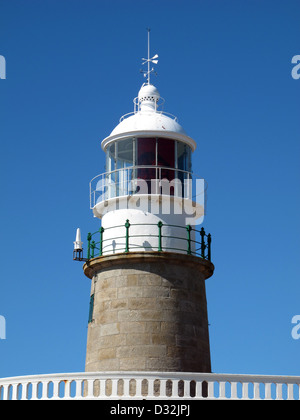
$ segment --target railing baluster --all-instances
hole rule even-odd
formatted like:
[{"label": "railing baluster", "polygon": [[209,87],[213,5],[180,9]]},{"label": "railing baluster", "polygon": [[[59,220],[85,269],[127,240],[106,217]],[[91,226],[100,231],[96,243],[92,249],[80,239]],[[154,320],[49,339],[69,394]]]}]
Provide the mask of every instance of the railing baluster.
[{"label": "railing baluster", "polygon": [[205,242],[204,236],[205,238],[205,231],[203,227],[202,227],[200,231],[201,239],[201,258],[205,259],[205,251],[206,247]]},{"label": "railing baluster", "polygon": [[100,392],[99,396],[102,397],[106,397],[106,380],[104,379],[100,379],[99,384],[100,388]]},{"label": "railing baluster", "polygon": [[42,400],[47,400],[48,398],[48,382],[46,381],[42,381]]},{"label": "railing baluster", "polygon": [[22,387],[21,400],[27,400],[27,389],[28,383],[24,382],[26,383],[22,383]]},{"label": "railing baluster", "polygon": [[103,237],[104,229],[102,226],[99,230],[100,234],[100,238],[99,251],[99,256],[102,256],[103,248]]},{"label": "railing baluster", "polygon": [[31,400],[36,400],[38,396],[37,397],[38,386],[38,382],[33,382],[31,383],[32,387],[32,395]]},{"label": "railing baluster", "polygon": [[55,399],[59,398],[59,380],[54,380],[53,383],[53,398]]},{"label": "railing baluster", "polygon": [[142,378],[138,378],[137,380],[136,378],[136,394],[135,396],[139,398],[142,397],[142,380],[143,380]]},{"label": "railing baluster", "polygon": [[95,246],[95,241],[92,241],[90,246],[91,248],[91,258],[94,258],[95,247],[96,245]]},{"label": "railing baluster", "polygon": [[82,389],[82,385],[83,381],[81,380],[75,380],[76,386],[75,400],[76,399],[77,399],[81,398],[82,394],[81,393]]},{"label": "railing baluster", "polygon": [[167,380],[165,379],[160,379],[160,398],[162,399],[166,397],[166,388]]},{"label": "railing baluster", "polygon": [[12,395],[11,399],[14,400],[18,399],[17,398],[17,390],[18,384],[14,383],[12,386]]},{"label": "railing baluster", "polygon": [[211,261],[211,234],[208,234],[207,237],[207,250],[208,248],[207,257],[208,261]]},{"label": "railing baluster", "polygon": [[243,382],[242,385],[242,399],[248,399],[248,387],[249,383],[247,382]]},{"label": "railing baluster", "polygon": [[260,384],[258,382],[254,382],[254,400],[258,400],[262,399],[260,397]]},{"label": "railing baluster", "polygon": [[282,394],[282,385],[284,384],[280,383],[278,384],[276,384],[276,398],[277,400],[281,400],[283,399]]},{"label": "railing baluster", "polygon": [[125,224],[126,232],[126,240],[125,249],[125,253],[128,253],[129,251],[129,232],[130,224],[128,219],[127,219]]},{"label": "railing baluster", "polygon": [[191,255],[191,232],[192,228],[191,225],[187,225],[186,227],[187,233],[187,254],[190,255]]},{"label": "railing baluster", "polygon": [[265,399],[266,399],[270,400],[271,398],[271,383],[266,383],[265,386]]},{"label": "railing baluster", "polygon": [[163,224],[160,220],[158,223],[158,251],[161,252],[162,252],[162,228]]},{"label": "railing baluster", "polygon": [[190,382],[189,380],[185,380],[183,381],[184,385],[184,398],[189,398],[190,396]]},{"label": "railing baluster", "polygon": [[203,398],[202,390],[203,386],[202,388],[202,382],[201,380],[197,380],[196,383],[195,397],[198,398]]},{"label": "railing baluster", "polygon": [[71,382],[68,380],[66,380],[65,383],[65,388],[64,399],[69,399],[71,395],[70,393],[71,389]]},{"label": "railing baluster", "polygon": [[1,399],[5,400],[8,400],[8,393],[9,385],[3,385],[3,398]]},{"label": "railing baluster", "polygon": [[93,379],[89,379],[86,381],[87,389],[87,398],[93,398],[94,396],[94,381]]},{"label": "railing baluster", "polygon": [[118,395],[118,384],[119,378],[112,378],[112,391],[111,398],[116,398]]},{"label": "railing baluster", "polygon": [[88,233],[87,238],[88,244],[87,257],[88,261],[90,258],[90,245],[91,245],[90,243],[92,238],[92,234],[90,233]]},{"label": "railing baluster", "polygon": [[208,381],[208,398],[215,398],[214,393],[214,381],[212,380],[213,381]]},{"label": "railing baluster", "polygon": [[172,397],[178,398],[179,394],[179,380],[175,379],[173,379],[172,382]]},{"label": "railing baluster", "polygon": [[294,399],[293,390],[293,384],[288,384],[287,391],[287,398],[288,400],[292,400]]},{"label": "railing baluster", "polygon": [[219,398],[223,399],[224,397],[225,399],[225,382],[223,381],[222,380],[219,384]]},{"label": "railing baluster", "polygon": [[235,381],[230,383],[231,387],[231,398],[233,399],[237,399],[237,382]]},{"label": "railing baluster", "polygon": [[[129,378],[125,378],[124,381],[123,389],[123,393],[125,398],[129,398],[130,390],[130,380]],[[148,391],[149,393],[149,388]]]}]

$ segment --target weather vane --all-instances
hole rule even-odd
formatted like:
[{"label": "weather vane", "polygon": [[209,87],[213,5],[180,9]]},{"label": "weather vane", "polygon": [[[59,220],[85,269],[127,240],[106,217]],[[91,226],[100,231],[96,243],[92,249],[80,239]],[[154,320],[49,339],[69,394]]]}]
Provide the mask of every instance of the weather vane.
[{"label": "weather vane", "polygon": [[148,59],[142,58],[142,65],[146,64],[147,62],[147,71],[140,70],[142,71],[140,72],[144,74],[144,77],[147,77],[147,84],[150,85],[150,76],[153,71],[155,75],[156,74],[158,73],[154,72],[154,68],[152,67],[151,69],[150,63],[157,64],[158,62],[157,57],[158,59],[158,54],[156,54],[152,57],[150,57],[150,28],[147,28],[148,34]]}]

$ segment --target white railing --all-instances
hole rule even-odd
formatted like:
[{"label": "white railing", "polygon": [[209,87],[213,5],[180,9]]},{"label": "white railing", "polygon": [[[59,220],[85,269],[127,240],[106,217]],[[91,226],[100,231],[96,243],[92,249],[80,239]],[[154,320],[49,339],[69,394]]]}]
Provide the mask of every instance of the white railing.
[{"label": "white railing", "polygon": [[[188,171],[167,167],[151,165],[139,165],[137,166],[132,166],[100,174],[94,177],[90,182],[90,207],[92,210],[97,203],[113,198],[137,194],[166,194],[189,199],[195,198],[198,193],[204,194],[204,190],[196,191],[196,179],[201,180],[205,185],[205,181]],[[198,190],[200,185],[198,181]]]},{"label": "white railing", "polygon": [[128,372],[94,373],[84,372],[82,373],[72,373],[26,376],[0,379],[0,400],[55,400],[59,399],[66,400],[92,399],[113,400],[143,399],[150,400],[166,399],[175,400],[209,400],[213,399],[220,400],[300,400],[300,376],[268,376],[225,374],[137,372]]}]

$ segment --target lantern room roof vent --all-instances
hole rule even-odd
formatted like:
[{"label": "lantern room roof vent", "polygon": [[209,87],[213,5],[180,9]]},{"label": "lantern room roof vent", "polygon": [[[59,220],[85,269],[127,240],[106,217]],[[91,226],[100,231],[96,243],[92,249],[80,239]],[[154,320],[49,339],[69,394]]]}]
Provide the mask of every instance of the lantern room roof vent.
[{"label": "lantern room roof vent", "polygon": [[158,102],[160,98],[160,96],[159,92],[156,87],[150,84],[146,84],[142,86],[138,94],[138,101],[141,103],[145,101],[154,102]]},{"label": "lantern room roof vent", "polygon": [[137,98],[135,98],[134,102],[136,106],[135,111],[146,112],[156,112],[159,105],[160,107],[164,101],[163,99],[159,102],[161,98],[158,89],[154,86],[150,84],[146,84],[141,87]]}]

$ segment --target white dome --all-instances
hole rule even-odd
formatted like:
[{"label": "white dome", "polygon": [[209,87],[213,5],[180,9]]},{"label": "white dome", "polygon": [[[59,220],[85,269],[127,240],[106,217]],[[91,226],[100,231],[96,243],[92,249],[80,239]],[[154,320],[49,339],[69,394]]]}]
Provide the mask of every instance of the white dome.
[{"label": "white dome", "polygon": [[169,117],[159,112],[145,112],[141,111],[129,117],[122,120],[115,128],[111,133],[111,136],[127,132],[138,131],[169,131],[177,133],[186,134],[182,127],[176,120]]},{"label": "white dome", "polygon": [[154,86],[150,84],[144,84],[141,88],[138,94],[138,102],[136,103],[138,110],[130,116],[126,118],[122,117],[120,122],[111,133],[110,136],[127,132],[146,130],[155,131],[161,130],[162,131],[169,131],[186,135],[185,131],[183,129],[178,123],[175,117],[171,118],[163,113],[164,112],[158,110],[158,102],[160,99],[160,95],[158,89]]},{"label": "white dome", "polygon": [[131,136],[162,137],[166,137],[176,139],[184,142],[188,144],[195,150],[197,144],[186,133],[182,127],[177,121],[176,117],[167,115],[162,111],[158,110],[159,105],[158,103],[160,99],[163,101],[156,87],[150,84],[144,84],[141,88],[138,94],[138,98],[134,99],[135,107],[134,112],[125,115],[120,119],[120,123],[116,126],[109,136],[102,141],[102,147],[104,151],[110,142]]}]

